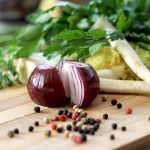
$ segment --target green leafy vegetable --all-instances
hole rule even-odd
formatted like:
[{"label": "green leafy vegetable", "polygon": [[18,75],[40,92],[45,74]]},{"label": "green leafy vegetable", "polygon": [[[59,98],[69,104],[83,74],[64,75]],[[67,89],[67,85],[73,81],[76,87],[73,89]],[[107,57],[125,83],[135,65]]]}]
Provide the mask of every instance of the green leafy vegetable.
[{"label": "green leafy vegetable", "polygon": [[[134,47],[138,46],[138,49],[142,50],[142,55],[140,51],[138,53],[145,64],[148,66],[148,56],[150,52],[150,19],[150,3],[146,0],[91,0],[89,4],[83,5],[77,5],[72,3],[64,2],[58,2],[53,6],[46,10],[38,10],[29,15],[26,19],[30,24],[20,29],[16,29],[16,32],[8,32],[0,37],[0,66],[2,66],[0,69],[0,79],[3,80],[0,85],[0,87],[10,86],[14,83],[18,81],[17,73],[13,64],[14,59],[22,57],[26,57],[30,56],[33,52],[42,52],[44,56],[50,59],[59,56],[61,60],[64,57],[76,54],[78,59],[83,60],[87,57],[93,55],[98,52],[101,47],[108,45],[108,40],[114,40],[118,38],[125,38],[132,43]],[[113,33],[101,30],[97,30],[91,31],[91,27],[100,16],[106,17],[117,29],[117,31]],[[60,17],[52,17],[49,12],[54,10],[58,6],[63,8],[61,14],[63,15]]]}]

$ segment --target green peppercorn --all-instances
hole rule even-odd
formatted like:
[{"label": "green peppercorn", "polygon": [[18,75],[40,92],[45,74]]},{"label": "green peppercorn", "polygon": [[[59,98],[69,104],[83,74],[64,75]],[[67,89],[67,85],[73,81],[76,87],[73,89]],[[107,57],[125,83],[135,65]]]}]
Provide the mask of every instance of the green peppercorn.
[{"label": "green peppercorn", "polygon": [[50,130],[46,130],[45,132],[45,136],[48,137],[52,136],[51,135],[51,131]]},{"label": "green peppercorn", "polygon": [[101,99],[102,97],[102,102],[108,101],[107,100],[106,96],[102,96]]},{"label": "green peppercorn", "polygon": [[8,131],[8,137],[13,138],[14,136],[14,132],[12,131]]},{"label": "green peppercorn", "polygon": [[72,124],[75,125],[77,124],[77,121],[75,119]]}]

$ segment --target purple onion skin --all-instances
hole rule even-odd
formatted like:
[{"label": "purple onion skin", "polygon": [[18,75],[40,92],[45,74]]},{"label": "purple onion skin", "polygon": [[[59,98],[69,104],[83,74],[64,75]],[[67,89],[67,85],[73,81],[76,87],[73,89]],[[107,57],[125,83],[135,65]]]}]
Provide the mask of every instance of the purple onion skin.
[{"label": "purple onion skin", "polygon": [[99,78],[95,70],[89,65],[89,69],[88,67],[78,67],[78,70],[82,80],[81,82],[83,82],[84,88],[84,97],[81,103],[80,102],[77,104],[80,108],[84,108],[88,107],[97,96],[99,92],[100,86],[99,82]]},{"label": "purple onion skin", "polygon": [[32,101],[39,105],[45,106],[48,107],[62,107],[66,105],[66,97],[64,87],[59,75],[57,69],[44,64],[41,64],[36,67],[29,78],[27,86],[28,91],[30,98],[31,96]]}]

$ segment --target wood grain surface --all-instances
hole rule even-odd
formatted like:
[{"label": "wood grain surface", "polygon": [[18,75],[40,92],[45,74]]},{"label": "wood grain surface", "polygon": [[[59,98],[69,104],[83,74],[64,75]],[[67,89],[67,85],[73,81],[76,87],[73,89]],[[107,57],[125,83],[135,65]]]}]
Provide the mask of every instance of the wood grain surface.
[{"label": "wood grain surface", "polygon": [[[79,145],[75,144],[71,139],[66,139],[60,134],[53,132],[52,137],[48,138],[44,137],[44,132],[46,129],[50,129],[50,124],[46,125],[43,122],[43,117],[48,116],[52,118],[55,116],[60,108],[49,108],[41,107],[42,111],[41,113],[34,113],[33,108],[38,105],[31,102],[26,90],[26,87],[17,87],[13,88],[10,88],[0,91],[0,150],[19,150],[17,149],[26,150],[44,150],[48,149],[53,150],[61,149],[65,150],[108,150],[117,149],[121,150],[140,149],[144,149],[145,144],[149,150],[150,148],[150,130],[150,121],[146,121],[146,116],[150,114],[150,96],[131,95],[101,94],[96,99],[86,111],[88,112],[89,116],[97,118],[102,118],[103,113],[109,113],[109,120],[103,120],[99,130],[98,131],[95,136],[88,136],[88,140],[86,143]],[[123,108],[119,110],[115,107],[111,106],[110,102],[114,97],[123,104]],[[15,136],[14,138],[9,138],[7,135],[8,130],[12,130],[15,128],[19,128],[20,134]],[[40,121],[40,127],[35,127],[35,131],[32,133],[28,133],[28,127],[34,123],[34,121]],[[127,107],[133,107],[133,114],[129,115],[125,114],[124,109]],[[114,131],[110,128],[112,123],[118,123],[118,129]],[[105,102],[101,101],[101,95],[106,95],[108,100]],[[127,132],[122,132],[120,128],[122,126],[127,126]],[[110,134],[114,134],[116,138],[113,142],[109,138]],[[72,107],[68,106],[67,108],[72,111]],[[64,125],[72,120],[68,120],[68,122],[63,122]]]}]

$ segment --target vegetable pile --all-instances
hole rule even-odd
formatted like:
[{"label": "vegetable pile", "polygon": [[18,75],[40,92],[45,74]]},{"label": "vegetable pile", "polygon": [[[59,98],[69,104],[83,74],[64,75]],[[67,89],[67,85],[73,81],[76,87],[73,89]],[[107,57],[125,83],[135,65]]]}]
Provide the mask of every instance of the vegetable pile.
[{"label": "vegetable pile", "polygon": [[[14,64],[18,58],[24,59],[33,58],[32,56],[36,53],[41,53],[45,59],[55,62],[56,67],[59,62],[65,58],[69,59],[78,60],[91,64],[96,70],[103,81],[101,86],[103,91],[108,92],[115,92],[128,93],[130,88],[130,93],[150,93],[150,28],[149,24],[150,10],[150,3],[146,0],[131,0],[133,1],[125,0],[91,0],[89,4],[85,5],[78,5],[66,2],[58,2],[52,7],[46,10],[38,10],[31,14],[26,18],[29,23],[26,27],[23,27],[17,31],[5,34],[0,39],[0,78],[4,81],[0,83],[1,88],[12,85],[19,81],[20,77],[19,78],[20,73],[15,69]],[[62,7],[62,11],[60,16],[56,17],[51,16],[49,12],[55,11],[55,7]],[[111,80],[113,87],[108,89],[107,80]],[[125,90],[120,86],[118,84],[126,88]],[[121,87],[120,91],[117,87]],[[146,89],[146,92],[142,89]],[[136,62],[138,62],[136,66]]]}]

